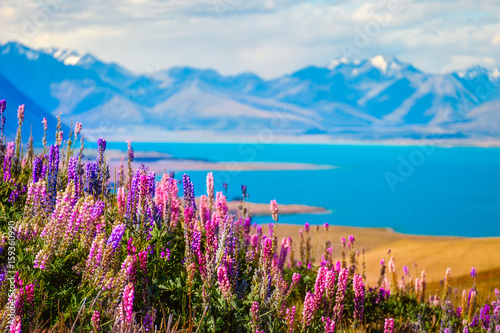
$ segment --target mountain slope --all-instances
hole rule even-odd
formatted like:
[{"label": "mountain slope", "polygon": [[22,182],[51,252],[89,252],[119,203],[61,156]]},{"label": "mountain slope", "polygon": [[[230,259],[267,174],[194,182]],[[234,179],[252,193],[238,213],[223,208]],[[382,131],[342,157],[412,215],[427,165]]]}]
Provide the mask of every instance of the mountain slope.
[{"label": "mountain slope", "polygon": [[187,67],[176,67],[148,75],[136,75],[115,63],[104,63],[90,54],[80,55],[73,51],[53,49],[34,50],[17,43],[8,43],[0,47],[0,82],[21,94],[16,97],[14,93],[2,92],[7,100],[23,98],[35,102],[38,108],[54,115],[61,112],[63,121],[68,124],[72,121],[82,121],[86,128],[98,129],[102,132],[119,129],[125,132],[138,128],[154,127],[160,130],[183,131],[209,130],[220,133],[248,132],[255,133],[260,130],[272,128],[277,118],[282,121],[281,131],[288,134],[325,133],[335,137],[381,138],[425,136],[438,130],[452,135],[470,137],[500,137],[498,128],[484,119],[496,119],[499,110],[495,101],[500,100],[500,71],[474,67],[460,72],[445,74],[431,74],[423,72],[391,56],[378,56],[358,61],[349,61],[344,58],[334,60],[326,67],[311,66],[271,80],[265,80],[251,73],[229,76],[223,76],[213,70],[203,70]]}]

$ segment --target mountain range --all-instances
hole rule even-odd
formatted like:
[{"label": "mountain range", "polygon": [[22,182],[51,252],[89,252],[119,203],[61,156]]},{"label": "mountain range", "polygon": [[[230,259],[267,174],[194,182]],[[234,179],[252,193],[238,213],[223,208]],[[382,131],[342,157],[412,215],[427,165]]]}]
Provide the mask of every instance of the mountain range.
[{"label": "mountain range", "polygon": [[50,126],[55,126],[55,116],[60,113],[66,129],[73,122],[82,122],[88,136],[107,135],[120,140],[132,136],[153,141],[166,133],[203,133],[207,136],[218,135],[264,134],[271,129],[273,135],[302,136],[318,136],[329,139],[384,139],[405,138],[500,139],[500,70],[475,67],[445,74],[426,73],[392,56],[379,55],[363,60],[335,59],[326,66],[312,66],[272,79],[264,79],[251,73],[226,76],[215,71],[188,67],[176,67],[145,74],[136,74],[115,63],[106,63],[89,54],[82,55],[72,51],[52,48],[35,50],[18,43],[11,42],[0,46],[0,99],[6,99],[12,116],[7,121],[8,134],[15,133],[16,120],[14,114],[18,104],[26,104],[27,120],[33,123],[35,135],[41,136],[41,119],[46,116]]}]

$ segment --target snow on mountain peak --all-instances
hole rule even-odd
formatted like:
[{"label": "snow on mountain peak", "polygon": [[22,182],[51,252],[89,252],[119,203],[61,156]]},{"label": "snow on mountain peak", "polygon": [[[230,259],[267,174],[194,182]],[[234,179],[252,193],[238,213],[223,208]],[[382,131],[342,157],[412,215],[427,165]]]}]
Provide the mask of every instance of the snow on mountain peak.
[{"label": "snow on mountain peak", "polygon": [[369,61],[373,67],[374,67],[380,70],[381,72],[386,73],[388,69],[395,70],[401,69],[401,67],[398,61],[393,57],[384,56],[380,55],[377,55],[369,59]]},{"label": "snow on mountain peak", "polygon": [[348,64],[349,62],[349,61],[346,57],[342,57],[340,58],[331,60],[327,66],[327,67],[329,70],[333,70],[339,66],[341,64]]},{"label": "snow on mountain peak", "polygon": [[369,60],[372,65],[373,66],[377,68],[383,72],[386,72],[388,64],[387,63],[383,56],[379,55],[378,55],[374,57],[369,59]]},{"label": "snow on mountain peak", "polygon": [[57,60],[64,63],[67,66],[73,66],[91,63],[97,61],[94,57],[88,54],[81,55],[75,51],[54,48],[50,48],[44,50],[46,54],[53,56]]},{"label": "snow on mountain peak", "polygon": [[13,49],[17,50],[17,53],[20,54],[25,55],[27,59],[31,61],[35,61],[38,60],[39,54],[35,51],[20,44],[19,44],[11,42],[6,44],[2,52],[2,54],[7,54],[14,50]]},{"label": "snow on mountain peak", "polygon": [[498,68],[494,68],[496,69],[493,69],[491,73],[491,77],[495,79],[499,79],[500,77],[500,70]]}]

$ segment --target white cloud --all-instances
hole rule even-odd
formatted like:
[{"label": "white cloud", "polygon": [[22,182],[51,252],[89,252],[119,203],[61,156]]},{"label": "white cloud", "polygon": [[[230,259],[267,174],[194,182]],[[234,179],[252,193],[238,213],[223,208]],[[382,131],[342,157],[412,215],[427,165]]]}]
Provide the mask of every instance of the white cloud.
[{"label": "white cloud", "polygon": [[[166,68],[176,65],[186,65],[205,68],[214,68],[226,74],[252,70],[265,77],[273,77],[312,64],[325,65],[332,59],[343,55],[340,48],[341,43],[353,44],[357,33],[378,22],[381,27],[365,46],[358,48],[357,58],[367,58],[377,54],[392,54],[404,61],[412,62],[421,69],[439,72],[457,69],[475,63],[486,66],[497,66],[500,62],[500,48],[490,47],[500,43],[500,14],[495,1],[441,0],[389,0],[399,5],[399,11],[389,12],[389,1],[376,3],[358,0],[354,1],[258,0],[88,0],[79,2],[67,0],[42,0],[38,2],[23,0],[2,0],[0,7],[1,22],[0,37],[2,41],[14,38],[33,47],[46,47],[51,46],[74,49],[80,52],[90,52],[107,61],[116,61],[137,72],[145,72],[147,68]],[[35,27],[36,33],[25,34],[30,24]],[[46,22],[36,22],[36,16],[42,18],[45,12]],[[387,24],[379,23],[388,18]]]}]

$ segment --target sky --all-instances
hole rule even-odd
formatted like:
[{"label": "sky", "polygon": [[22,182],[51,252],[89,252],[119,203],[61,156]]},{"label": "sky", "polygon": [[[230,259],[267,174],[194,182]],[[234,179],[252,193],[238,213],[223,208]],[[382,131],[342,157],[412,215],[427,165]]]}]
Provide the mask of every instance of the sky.
[{"label": "sky", "polygon": [[489,68],[500,68],[500,4],[498,0],[481,1],[459,0],[403,0],[369,1],[319,0],[313,1],[291,0],[42,0],[35,1],[15,0],[1,0],[0,5],[0,42],[16,41],[35,48],[53,47],[76,50],[80,53],[90,53],[105,61],[116,62],[137,73],[146,73],[177,66],[187,66],[215,69],[223,74],[253,72],[265,78],[276,77],[310,65],[325,66],[333,59],[344,57],[350,60],[368,58],[378,54],[395,56],[399,59],[427,72],[443,73],[479,65]]}]

